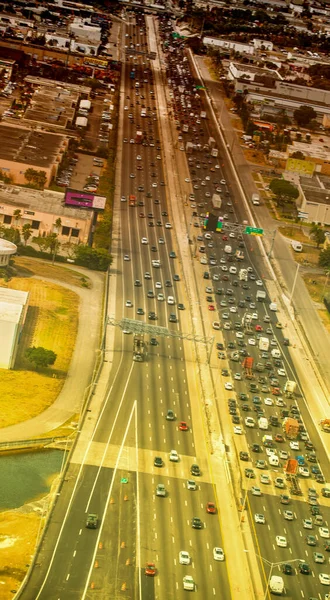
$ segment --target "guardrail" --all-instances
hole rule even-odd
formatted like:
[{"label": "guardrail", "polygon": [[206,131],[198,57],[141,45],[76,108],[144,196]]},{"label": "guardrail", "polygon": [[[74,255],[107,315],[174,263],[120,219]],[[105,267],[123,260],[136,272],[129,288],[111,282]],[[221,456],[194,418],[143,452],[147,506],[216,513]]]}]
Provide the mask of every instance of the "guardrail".
[{"label": "guardrail", "polygon": [[0,443],[0,452],[8,449],[36,447],[44,446],[52,444],[58,442],[66,442],[67,438],[54,438],[49,437],[47,438],[43,438],[28,440],[23,440],[3,442]]}]

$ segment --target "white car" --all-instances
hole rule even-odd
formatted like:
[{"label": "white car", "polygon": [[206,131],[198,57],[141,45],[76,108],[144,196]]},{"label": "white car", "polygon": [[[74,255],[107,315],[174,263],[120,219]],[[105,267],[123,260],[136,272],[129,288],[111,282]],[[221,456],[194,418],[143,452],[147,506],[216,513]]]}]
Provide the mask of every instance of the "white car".
[{"label": "white car", "polygon": [[278,406],[282,407],[286,405],[282,398],[281,397],[277,397],[276,399],[275,397],[275,402],[276,406]]},{"label": "white car", "polygon": [[244,336],[243,332],[238,331],[237,333],[236,331],[236,336],[238,339],[242,339]]},{"label": "white car", "polygon": [[241,427],[239,426],[234,426],[234,433],[240,435],[242,435],[243,431]]},{"label": "white car", "polygon": [[290,441],[289,445],[292,450],[299,450],[299,442],[292,440],[294,441]]},{"label": "white car", "polygon": [[294,520],[294,516],[293,512],[289,510],[287,510],[283,511],[283,513],[284,519],[292,521]]},{"label": "white car", "polygon": [[186,485],[188,490],[195,491],[197,489],[197,485],[195,481],[193,480],[187,480],[187,481]]},{"label": "white car", "polygon": [[262,496],[262,492],[261,492],[260,488],[256,487],[257,486],[252,486],[251,490],[252,494],[253,495],[258,496]]},{"label": "white car", "polygon": [[153,182],[152,185],[153,188],[157,188],[157,183]]},{"label": "white car", "polygon": [[164,294],[162,293],[158,293],[157,296],[157,300],[160,301],[164,301]]},{"label": "white car", "polygon": [[124,261],[130,261],[130,256],[128,255],[124,255]]},{"label": "white car", "polygon": [[253,315],[251,316],[252,320],[258,320],[258,313],[255,312],[251,314]]},{"label": "white car", "polygon": [[263,474],[260,477],[260,482],[264,484],[268,484],[267,485],[271,483],[271,479],[270,479],[269,475]]},{"label": "white car", "polygon": [[266,452],[267,456],[272,456],[277,454],[277,453],[276,449],[270,448],[266,448]]},{"label": "white car", "polygon": [[189,565],[191,561],[191,559],[190,554],[186,551],[180,551],[179,554],[179,563],[185,565]]},{"label": "white car", "polygon": [[162,289],[162,283],[157,281],[156,281],[155,285],[156,289]]},{"label": "white car", "polygon": [[320,537],[327,539],[329,539],[330,536],[329,529],[325,527],[319,527],[319,533]]},{"label": "white car", "polygon": [[212,239],[212,237],[210,233],[206,233],[205,235],[204,233],[204,238],[210,240]]},{"label": "white car", "polygon": [[178,462],[179,460],[179,456],[176,450],[171,450],[169,457],[169,460],[173,462]]},{"label": "white car", "polygon": [[220,330],[220,323],[218,321],[214,321],[212,324],[213,329],[218,330]]},{"label": "white car", "polygon": [[302,475],[304,477],[309,477],[310,475],[309,469],[308,468],[304,466],[300,466],[298,470],[300,475]]},{"label": "white car", "polygon": [[230,391],[233,390],[233,384],[230,382],[226,382],[225,385],[225,389]]},{"label": "white car", "polygon": [[255,346],[256,344],[256,340],[253,338],[249,338],[248,341],[249,344]]},{"label": "white car", "polygon": [[169,229],[173,228],[172,227],[171,223],[165,223],[165,228]]},{"label": "white car", "polygon": [[270,406],[272,406],[274,403],[273,399],[269,397],[266,397],[264,400],[264,404]]},{"label": "white car", "polygon": [[276,542],[277,546],[282,547],[287,547],[287,540],[285,536],[276,536]]},{"label": "white car", "polygon": [[208,263],[207,259],[204,257],[203,256],[200,260],[200,263],[204,265],[207,265]]},{"label": "white car", "polygon": [[125,307],[132,307],[133,306],[132,301],[128,300],[127,300],[125,305],[127,306]]},{"label": "white car", "polygon": [[237,313],[237,307],[235,306],[231,306],[229,310],[231,311],[229,312],[236,313]]},{"label": "white car", "polygon": [[240,381],[242,380],[242,377],[240,373],[235,373],[234,375],[234,379]]},{"label": "white car", "polygon": [[263,282],[260,280],[256,280],[256,285],[259,286],[263,286]]},{"label": "white car", "polygon": [[279,457],[284,460],[287,460],[289,458],[289,454],[288,452],[284,450],[280,450],[279,453]]},{"label": "white car", "polygon": [[141,244],[147,245],[148,243],[148,239],[145,237],[144,236],[141,240]]},{"label": "white car", "polygon": [[305,519],[301,522],[303,523],[303,528],[308,529],[313,529],[313,523],[311,519]]},{"label": "white car", "polygon": [[159,238],[158,243],[161,244],[165,244],[165,240],[163,238]]},{"label": "white car", "polygon": [[224,561],[225,557],[224,553],[222,548],[218,547],[215,547],[213,550],[213,556],[214,560],[219,561]]},{"label": "white car", "polygon": [[183,577],[183,589],[189,591],[194,591],[195,589],[195,583],[192,576],[188,575],[187,575]]},{"label": "white car", "polygon": [[321,584],[329,586],[330,584],[330,576],[328,574],[324,573],[320,573],[319,576],[319,580]]},{"label": "white car", "polygon": [[262,514],[256,513],[254,516],[255,523],[261,524],[265,524],[265,516]]},{"label": "white car", "polygon": [[130,138],[130,144],[134,144],[135,142],[136,141],[132,138],[131,140]]},{"label": "white car", "polygon": [[281,368],[277,370],[278,375],[282,377],[285,377],[286,375],[286,373],[284,369],[282,368]]},{"label": "white car", "polygon": [[251,417],[246,417],[245,420],[245,425],[248,427],[255,427],[255,420]]},{"label": "white car", "polygon": [[126,202],[126,197],[124,194],[121,198],[121,202]]},{"label": "white car", "polygon": [[139,155],[137,155],[136,159],[140,161],[142,160],[141,156]]},{"label": "white car", "polygon": [[226,185],[226,181],[227,180],[223,179],[219,182],[223,185]]}]

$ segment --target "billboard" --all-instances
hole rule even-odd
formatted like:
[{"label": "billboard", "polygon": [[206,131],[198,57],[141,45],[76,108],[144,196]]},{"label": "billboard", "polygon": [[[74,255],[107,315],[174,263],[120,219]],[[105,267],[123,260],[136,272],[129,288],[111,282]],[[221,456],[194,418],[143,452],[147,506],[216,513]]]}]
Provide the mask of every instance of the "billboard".
[{"label": "billboard", "polygon": [[104,210],[106,201],[106,197],[99,196],[92,193],[85,192],[73,190],[68,189],[65,194],[65,206],[69,206],[73,207],[93,209]]},{"label": "billboard", "polygon": [[308,177],[312,177],[315,169],[315,163],[310,161],[293,158],[288,158],[286,164],[286,170],[297,173],[302,176]]},{"label": "billboard", "polygon": [[108,67],[108,60],[95,57],[84,57],[84,61],[83,59],[84,64],[93,67],[95,67],[103,69],[107,69]]}]

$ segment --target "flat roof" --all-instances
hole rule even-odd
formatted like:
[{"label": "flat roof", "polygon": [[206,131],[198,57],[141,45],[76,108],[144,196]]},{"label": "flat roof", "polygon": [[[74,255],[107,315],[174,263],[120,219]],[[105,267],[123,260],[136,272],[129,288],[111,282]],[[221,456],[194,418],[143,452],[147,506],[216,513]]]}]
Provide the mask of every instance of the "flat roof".
[{"label": "flat roof", "polygon": [[61,217],[65,217],[75,219],[88,220],[92,219],[93,211],[82,208],[69,207],[64,205],[65,193],[48,190],[41,191],[13,186],[3,185],[0,184],[0,213],[2,213],[1,204],[9,205],[17,208],[21,208],[22,214],[22,218],[32,219],[34,216],[28,213],[24,214],[24,209],[31,212],[33,210],[50,214],[55,214]]},{"label": "flat roof", "polygon": [[22,312],[22,305],[18,304],[13,304],[6,302],[0,301],[0,332],[1,330],[1,322],[6,322],[17,323],[20,321],[20,317]]},{"label": "flat roof", "polygon": [[86,86],[58,81],[59,80],[52,80],[40,77],[32,76],[26,76],[23,80],[27,82],[37,86],[37,85],[54,90],[54,89],[61,90],[59,89],[74,91],[80,94],[90,94],[91,88]]},{"label": "flat roof", "polygon": [[25,111],[24,119],[41,123],[45,123],[59,127],[66,128],[69,122],[73,121],[75,110],[79,97],[79,93],[75,90],[65,90],[61,87],[54,87],[50,88],[46,86],[40,85],[34,91],[29,108]]},{"label": "flat roof", "polygon": [[13,304],[18,304],[22,305],[26,304],[27,299],[29,295],[29,293],[25,291],[18,290],[10,288],[0,287],[0,302],[5,302]]},{"label": "flat roof", "polygon": [[320,177],[318,173],[311,178],[300,178],[300,184],[305,196],[307,202],[319,204],[330,205],[330,178],[326,176]]},{"label": "flat roof", "polygon": [[0,159],[10,161],[41,167],[48,167],[54,163],[65,138],[63,135],[36,130],[32,130],[17,126],[13,126],[0,123],[0,137],[1,141],[0,148]]}]

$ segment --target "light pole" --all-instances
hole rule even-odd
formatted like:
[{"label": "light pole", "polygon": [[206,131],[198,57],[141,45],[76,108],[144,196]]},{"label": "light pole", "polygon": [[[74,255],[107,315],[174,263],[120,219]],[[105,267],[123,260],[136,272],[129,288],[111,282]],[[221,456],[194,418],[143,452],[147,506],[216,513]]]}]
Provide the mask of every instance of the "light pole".
[{"label": "light pole", "polygon": [[270,567],[270,570],[269,575],[267,581],[264,597],[264,600],[266,600],[269,595],[269,584],[272,574],[273,568],[284,564],[288,564],[296,562],[305,562],[304,559],[299,558],[283,561],[277,562],[273,562],[269,561],[257,553],[256,556],[260,558],[266,565]]}]

